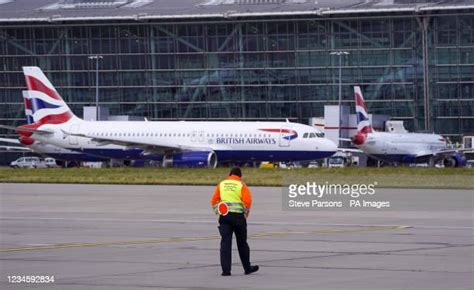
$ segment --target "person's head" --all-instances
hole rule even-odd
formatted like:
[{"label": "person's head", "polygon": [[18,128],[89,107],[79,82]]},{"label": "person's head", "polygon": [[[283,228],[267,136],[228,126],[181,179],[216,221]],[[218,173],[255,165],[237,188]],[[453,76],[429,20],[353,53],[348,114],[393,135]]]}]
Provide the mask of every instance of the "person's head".
[{"label": "person's head", "polygon": [[242,177],[242,173],[240,168],[239,167],[236,167],[232,168],[229,174],[229,176],[234,175],[240,177]]}]

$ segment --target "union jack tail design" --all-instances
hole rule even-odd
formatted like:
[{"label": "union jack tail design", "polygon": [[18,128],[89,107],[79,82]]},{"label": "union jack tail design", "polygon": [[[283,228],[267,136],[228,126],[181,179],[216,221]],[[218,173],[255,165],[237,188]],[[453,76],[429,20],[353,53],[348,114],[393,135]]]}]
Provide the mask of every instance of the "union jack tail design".
[{"label": "union jack tail design", "polygon": [[28,91],[22,91],[22,94],[24,103],[26,120],[27,124],[31,124],[34,123],[33,118],[33,114],[31,106],[31,103],[28,96]]},{"label": "union jack tail design", "polygon": [[25,76],[28,90],[23,93],[26,114],[28,121],[33,121],[35,128],[45,124],[60,124],[65,123],[74,118],[78,118],[75,116],[40,68],[36,67],[23,67],[23,71]]},{"label": "union jack tail design", "polygon": [[356,86],[354,88],[355,97],[355,101],[357,120],[357,127],[358,133],[366,134],[369,133],[373,132],[373,130],[369,117],[363,96],[360,87]]}]

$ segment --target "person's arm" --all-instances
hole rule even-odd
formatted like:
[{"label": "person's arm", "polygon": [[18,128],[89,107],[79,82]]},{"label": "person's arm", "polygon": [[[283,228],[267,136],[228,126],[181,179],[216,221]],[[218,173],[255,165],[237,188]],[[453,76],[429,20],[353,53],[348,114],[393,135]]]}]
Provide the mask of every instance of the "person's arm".
[{"label": "person's arm", "polygon": [[220,193],[220,190],[219,183],[216,187],[215,191],[211,200],[211,205],[213,208],[214,212],[216,212],[217,208],[216,209],[217,204],[221,201]]},{"label": "person's arm", "polygon": [[245,214],[246,217],[248,217],[252,203],[252,198],[250,190],[247,185],[244,184],[242,188],[241,194],[243,206],[244,206]]}]

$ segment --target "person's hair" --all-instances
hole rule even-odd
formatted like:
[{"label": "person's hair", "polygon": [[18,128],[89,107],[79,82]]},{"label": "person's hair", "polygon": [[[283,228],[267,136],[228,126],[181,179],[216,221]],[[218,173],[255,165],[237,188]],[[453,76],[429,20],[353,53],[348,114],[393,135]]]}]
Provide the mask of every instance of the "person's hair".
[{"label": "person's hair", "polygon": [[233,168],[232,168],[229,174],[229,176],[231,175],[235,175],[241,177],[242,177],[242,173],[240,168],[239,167],[235,167]]}]

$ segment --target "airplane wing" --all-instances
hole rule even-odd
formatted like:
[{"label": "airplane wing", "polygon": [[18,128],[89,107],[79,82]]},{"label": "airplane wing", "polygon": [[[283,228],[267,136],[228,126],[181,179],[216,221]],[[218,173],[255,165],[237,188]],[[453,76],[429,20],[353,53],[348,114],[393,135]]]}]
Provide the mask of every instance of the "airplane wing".
[{"label": "airplane wing", "polygon": [[456,153],[465,152],[463,151],[467,151],[470,149],[458,148],[460,149],[451,148],[447,148],[436,152],[430,151],[421,151],[416,154],[416,157],[432,156],[439,157],[448,157]]},{"label": "airplane wing", "polygon": [[[0,149],[1,148],[8,150],[14,150],[27,151],[31,151],[29,152],[33,151],[29,148],[21,146],[16,146],[0,145]],[[18,139],[8,138],[0,138],[0,142],[2,142],[16,144],[20,145],[21,144],[19,140]]]},{"label": "airplane wing", "polygon": [[340,152],[346,152],[359,153],[363,153],[363,151],[359,149],[353,148],[338,148],[336,149]]},{"label": "airplane wing", "polygon": [[205,146],[197,145],[188,145],[172,143],[164,142],[155,142],[151,143],[132,140],[122,140],[111,137],[101,137],[78,133],[73,133],[61,130],[65,136],[75,136],[80,137],[89,138],[93,141],[97,142],[101,145],[105,146],[111,144],[125,146],[131,148],[139,148],[150,154],[155,153],[163,153],[172,151],[213,151],[217,149],[229,149],[222,146],[217,146],[213,145],[211,146],[203,145]]},{"label": "airplane wing", "polygon": [[0,138],[0,142],[3,142],[16,144],[20,144],[20,141],[18,139],[8,138]]},{"label": "airplane wing", "polygon": [[0,148],[8,150],[12,150],[25,151],[31,152],[34,151],[26,147],[15,146],[1,145],[0,144]]},{"label": "airplane wing", "polygon": [[15,131],[20,131],[34,133],[46,135],[48,134],[52,134],[55,132],[44,130],[42,130],[30,128],[26,128],[21,126],[17,127],[12,126],[0,125],[0,128],[2,128]]}]

